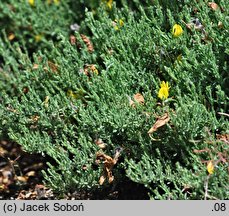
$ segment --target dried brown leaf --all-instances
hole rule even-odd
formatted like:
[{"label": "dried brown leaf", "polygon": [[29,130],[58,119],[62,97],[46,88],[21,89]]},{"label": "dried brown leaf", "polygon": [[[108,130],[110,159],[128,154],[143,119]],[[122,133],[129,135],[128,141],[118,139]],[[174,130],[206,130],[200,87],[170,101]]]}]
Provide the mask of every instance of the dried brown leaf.
[{"label": "dried brown leaf", "polygon": [[100,139],[96,139],[95,142],[95,143],[99,148],[103,149],[106,148],[106,143],[104,143],[102,139],[98,138]]},{"label": "dried brown leaf", "polygon": [[75,45],[77,40],[76,41],[76,37],[74,35],[70,35],[70,41],[71,45]]},{"label": "dried brown leaf", "polygon": [[222,22],[220,20],[218,23],[218,28],[222,29],[224,26]]},{"label": "dried brown leaf", "polygon": [[103,185],[104,181],[105,183],[106,177],[105,175],[102,175],[99,180],[99,184],[102,185]]},{"label": "dried brown leaf", "polygon": [[17,198],[15,199],[20,200],[35,200],[37,197],[37,192],[32,190],[33,189],[29,189],[29,191],[23,190],[21,190]]},{"label": "dried brown leaf", "polygon": [[50,61],[48,61],[48,65],[52,72],[56,73],[57,71],[58,73],[58,65]]},{"label": "dried brown leaf", "polygon": [[216,10],[220,7],[214,2],[209,2],[208,5],[212,10]]},{"label": "dried brown leaf", "polygon": [[113,158],[107,155],[102,152],[97,152],[96,157],[98,160],[102,161],[104,161],[102,162],[108,166],[116,165],[114,164],[117,162],[113,160]]},{"label": "dried brown leaf", "polygon": [[216,138],[219,140],[224,142],[228,144],[229,142],[229,134],[216,134]]},{"label": "dried brown leaf", "polygon": [[46,190],[48,188],[41,184],[36,184],[35,189],[35,190],[39,189],[37,190]]},{"label": "dried brown leaf", "polygon": [[39,65],[38,64],[34,64],[32,68],[34,70],[38,69],[39,67]]},{"label": "dried brown leaf", "polygon": [[18,181],[26,183],[28,179],[28,177],[26,176],[17,176],[16,178]]},{"label": "dried brown leaf", "polygon": [[136,93],[133,97],[134,101],[132,100],[130,96],[127,95],[129,102],[130,106],[135,107],[135,102],[136,102],[143,105],[145,101],[144,102],[144,98],[142,94],[138,93]]},{"label": "dried brown leaf", "polygon": [[88,169],[87,165],[83,165],[82,168],[82,170],[87,170]]},{"label": "dried brown leaf", "polygon": [[102,152],[97,152],[96,155],[96,159],[97,163],[101,163],[102,162],[104,166],[103,168],[103,172],[99,180],[99,184],[102,185],[107,178],[109,183],[113,182],[114,178],[114,176],[112,174],[112,170],[114,166],[117,162],[118,160],[118,156],[115,156],[114,160],[112,157],[111,157],[107,155]]},{"label": "dried brown leaf", "polygon": [[9,105],[7,106],[9,107],[6,107],[7,110],[11,112],[19,114],[18,110],[17,110],[11,107],[13,106]]},{"label": "dried brown leaf", "polygon": [[157,131],[157,129],[163,126],[169,122],[170,118],[168,113],[166,113],[161,117],[159,117],[153,126],[153,128],[152,126],[148,132],[148,134],[152,134],[153,132]]},{"label": "dried brown leaf", "polygon": [[86,45],[88,50],[90,53],[94,51],[94,48],[92,43],[88,37],[86,35],[82,34],[80,35],[82,39]]},{"label": "dried brown leaf", "polygon": [[85,73],[88,77],[90,74],[90,73],[94,73],[94,74],[98,75],[99,72],[98,71],[95,65],[93,64],[87,64],[89,65],[85,65],[84,68],[84,75]]},{"label": "dried brown leaf", "polygon": [[209,36],[206,32],[203,38],[200,39],[206,43],[209,42],[213,42],[213,38],[209,37]]},{"label": "dried brown leaf", "polygon": [[40,117],[41,116],[35,115],[31,116],[31,118],[29,120],[34,123],[38,122],[38,121]]},{"label": "dried brown leaf", "polygon": [[210,152],[210,149],[206,148],[205,149],[197,150],[199,149],[194,149],[193,152],[197,154],[205,152]]},{"label": "dried brown leaf", "polygon": [[26,173],[26,177],[31,177],[36,175],[36,172],[34,171],[30,171]]},{"label": "dried brown leaf", "polygon": [[139,103],[142,104],[144,104],[144,98],[142,94],[138,93],[134,95],[134,100]]},{"label": "dried brown leaf", "polygon": [[123,148],[121,147],[117,147],[115,150],[115,152],[113,160],[117,162],[119,157],[120,157],[121,153],[123,150]]},{"label": "dried brown leaf", "polygon": [[27,94],[29,92],[29,88],[28,87],[24,87],[23,90],[22,90],[24,94]]},{"label": "dried brown leaf", "polygon": [[193,8],[193,13],[196,14],[199,12],[198,8],[194,7],[196,8]]},{"label": "dried brown leaf", "polygon": [[114,179],[114,175],[113,177],[112,172],[110,168],[106,167],[105,167],[107,175],[108,181],[110,183],[112,183]]},{"label": "dried brown leaf", "polygon": [[227,153],[218,152],[220,153],[218,153],[219,161],[220,162],[227,163],[227,160],[229,163],[229,159]]}]

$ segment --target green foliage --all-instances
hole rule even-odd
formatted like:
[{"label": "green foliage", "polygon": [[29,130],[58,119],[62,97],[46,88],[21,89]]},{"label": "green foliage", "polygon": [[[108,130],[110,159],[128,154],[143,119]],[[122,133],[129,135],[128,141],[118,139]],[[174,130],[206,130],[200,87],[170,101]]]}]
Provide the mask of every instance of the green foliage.
[{"label": "green foliage", "polygon": [[39,48],[48,48],[48,41],[50,40],[57,41],[57,35],[61,33],[67,36],[70,30],[70,26],[74,19],[74,15],[69,8],[68,1],[64,1],[60,4],[48,3],[48,1],[35,0],[34,6],[30,5],[28,0],[24,0],[10,0],[6,1],[1,1],[0,6],[0,21],[2,29],[4,29],[8,37],[12,36],[11,41],[12,43],[19,42],[20,44],[25,46],[27,50],[31,53],[35,51]]},{"label": "green foliage", "polygon": [[[173,4],[168,1],[120,1],[114,2],[110,10],[105,3],[90,1],[62,1],[57,5],[39,1],[33,7],[22,1],[18,3],[12,0],[0,2],[1,22],[10,22],[4,27],[0,40],[1,61],[0,66],[0,134],[22,145],[25,151],[40,153],[50,156],[55,162],[49,164],[49,169],[43,172],[47,184],[60,193],[79,188],[91,188],[102,187],[98,183],[103,167],[96,164],[96,154],[100,149],[95,143],[95,139],[102,139],[107,145],[103,151],[106,155],[113,156],[116,149],[120,146],[123,150],[113,172],[116,181],[122,181],[123,175],[140,184],[144,184],[150,191],[150,199],[206,199],[206,184],[208,184],[207,198],[228,199],[228,141],[217,138],[228,133],[228,91],[227,82],[228,37],[226,11],[213,11],[204,0],[197,4],[192,1],[174,1]],[[167,125],[157,129],[150,137],[147,132],[164,113],[168,113],[171,119]],[[161,101],[157,96],[161,81],[168,81],[170,88],[168,99]],[[80,31],[74,33],[75,42],[69,42],[70,31],[69,26],[81,18]],[[185,32],[179,37],[173,37],[171,30],[175,23],[180,24]],[[130,101],[139,91],[144,97],[144,106],[135,102],[135,106],[130,106]],[[211,159],[215,164],[214,174],[208,175],[206,165]],[[191,21],[197,17],[203,26],[199,31]],[[38,34],[44,34],[43,40],[36,42],[33,38]],[[8,35],[12,31],[16,36],[16,41],[9,41]],[[78,13],[81,8],[88,8],[84,17]],[[226,1],[220,1],[220,6],[226,10]],[[88,43],[93,44],[94,51],[88,51]],[[86,34],[90,42],[86,42],[81,33]],[[15,9],[10,9],[13,4]],[[91,64],[95,69],[90,69]],[[191,27],[185,27],[189,23]]]}]

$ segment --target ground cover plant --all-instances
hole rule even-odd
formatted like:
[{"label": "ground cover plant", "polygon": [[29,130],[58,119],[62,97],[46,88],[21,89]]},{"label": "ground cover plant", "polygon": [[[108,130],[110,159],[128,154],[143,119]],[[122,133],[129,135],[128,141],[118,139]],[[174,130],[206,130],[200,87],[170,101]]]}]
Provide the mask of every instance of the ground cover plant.
[{"label": "ground cover plant", "polygon": [[[148,199],[229,199],[228,171],[228,144],[229,140],[228,129],[228,12],[225,0],[212,2],[204,0],[194,1],[169,1],[165,0],[151,1],[111,1],[74,1],[68,0],[26,1],[6,0],[0,2],[0,23],[2,28],[0,40],[0,136],[18,144],[28,153],[39,153],[48,158],[47,168],[42,171],[46,185],[59,195],[78,190],[95,190],[125,184],[126,178],[148,189]],[[5,190],[7,185],[0,181],[1,190]]]}]

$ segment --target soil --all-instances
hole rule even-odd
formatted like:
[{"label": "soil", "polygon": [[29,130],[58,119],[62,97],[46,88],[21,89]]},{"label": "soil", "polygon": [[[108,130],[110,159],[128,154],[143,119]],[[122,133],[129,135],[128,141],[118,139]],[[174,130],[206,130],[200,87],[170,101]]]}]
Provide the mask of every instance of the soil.
[{"label": "soil", "polygon": [[46,163],[51,159],[38,154],[30,154],[23,151],[21,147],[17,144],[6,140],[0,140],[0,200],[12,200],[16,199],[21,200],[61,199],[94,200],[144,200],[149,199],[147,189],[142,185],[133,182],[126,178],[120,183],[116,185],[111,185],[107,187],[100,189],[96,189],[89,191],[76,191],[69,193],[65,194],[61,197],[57,194],[53,193],[52,189],[46,187],[43,183],[43,179],[41,171],[47,169]]}]

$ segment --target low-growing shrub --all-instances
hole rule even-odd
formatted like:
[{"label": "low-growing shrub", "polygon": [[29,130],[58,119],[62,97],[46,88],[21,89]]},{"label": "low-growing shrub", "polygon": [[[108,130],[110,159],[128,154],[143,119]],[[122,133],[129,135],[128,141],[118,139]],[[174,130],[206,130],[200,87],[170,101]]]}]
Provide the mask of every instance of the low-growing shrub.
[{"label": "low-growing shrub", "polygon": [[[32,36],[32,31],[25,31],[14,44],[3,31],[0,43],[1,62],[0,81],[0,108],[0,133],[23,146],[25,151],[45,154],[53,158],[56,164],[49,163],[49,169],[43,172],[47,184],[59,193],[79,189],[104,187],[114,182],[121,182],[125,175],[133,181],[143,185],[150,190],[150,199],[228,199],[228,113],[227,63],[228,55],[228,21],[226,15],[226,1],[221,0],[216,9],[204,1],[173,1],[173,5],[166,1],[136,1],[106,2],[93,4],[89,0],[84,20],[80,24],[80,31],[76,30],[74,34],[67,30],[74,19],[74,11],[69,12],[71,1],[60,2],[56,6],[41,2],[29,9],[35,35],[48,29],[47,35],[54,31],[57,38],[48,37],[38,46],[34,41],[30,43],[24,34]],[[30,6],[18,7],[24,4],[20,3],[15,7],[19,12],[14,19],[14,11],[9,13],[10,18],[19,29],[26,17],[20,14]],[[41,8],[47,15],[41,18],[42,22],[37,21]],[[15,28],[11,25],[12,29],[16,36]],[[7,4],[3,2],[0,9]],[[9,32],[7,25],[4,31]],[[59,13],[64,15],[59,18]]]}]

